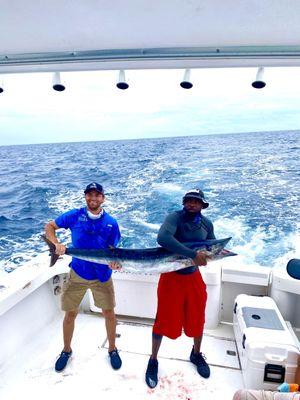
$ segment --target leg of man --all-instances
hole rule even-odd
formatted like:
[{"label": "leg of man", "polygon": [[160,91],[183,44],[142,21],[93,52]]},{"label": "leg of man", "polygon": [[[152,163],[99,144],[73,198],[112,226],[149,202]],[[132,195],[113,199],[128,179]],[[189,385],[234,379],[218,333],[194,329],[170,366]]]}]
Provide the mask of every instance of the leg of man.
[{"label": "leg of man", "polygon": [[65,283],[63,292],[61,300],[62,302],[62,310],[65,311],[65,315],[63,323],[63,330],[64,348],[60,355],[55,364],[55,370],[60,373],[66,366],[72,354],[71,345],[74,330],[75,322],[78,312],[78,308],[87,288],[87,282],[76,274],[72,269],[70,272],[68,281]]},{"label": "leg of man", "polygon": [[190,361],[197,366],[197,371],[202,377],[207,378],[210,376],[210,369],[205,360],[205,356],[200,351],[203,333],[205,318],[205,309],[207,297],[206,286],[199,271],[197,271],[190,275],[187,275],[185,284],[186,294],[185,311],[184,328],[186,335],[194,338],[194,344],[190,356]]},{"label": "leg of man", "polygon": [[55,364],[55,368],[56,372],[61,372],[66,366],[72,354],[71,343],[73,335],[75,322],[76,317],[78,313],[77,309],[69,311],[66,311],[63,323],[63,333],[64,347],[60,355]]},{"label": "leg of man", "polygon": [[105,282],[95,281],[91,282],[90,285],[96,306],[102,309],[102,312],[105,319],[106,330],[107,334],[109,347],[108,352],[112,368],[117,370],[122,366],[122,362],[115,344],[116,334],[116,326],[117,322],[114,310],[115,304],[115,299],[113,283],[111,278]]},{"label": "leg of man", "polygon": [[210,375],[210,369],[207,363],[206,364],[206,359],[205,357],[200,351],[202,336],[198,337],[194,337],[194,345],[191,352],[190,357],[190,361],[197,366],[197,370],[200,375],[205,378],[208,378]]},{"label": "leg of man", "polygon": [[157,359],[158,352],[162,341],[163,336],[152,333],[152,353],[151,358],[153,359]]},{"label": "leg of man", "polygon": [[108,353],[110,358],[110,361],[112,368],[116,370],[120,368],[122,364],[122,362],[115,344],[116,332],[116,317],[113,309],[111,310],[103,310],[102,308],[102,312],[105,319],[106,328],[109,345]]},{"label": "leg of man", "polygon": [[148,386],[153,389],[157,386],[158,380],[158,364],[157,357],[158,353],[162,340],[163,336],[156,334],[152,331],[152,353],[150,358],[148,362],[147,368],[145,376],[145,380]]},{"label": "leg of man", "polygon": [[183,320],[184,298],[181,296],[182,292],[182,286],[181,277],[175,273],[161,274],[157,290],[158,302],[157,312],[152,335],[152,354],[149,360],[145,378],[147,384],[151,389],[158,385],[158,365],[157,356],[163,336],[166,336],[172,339],[175,339],[181,335]]},{"label": "leg of man", "polygon": [[114,311],[115,310],[102,310],[103,315],[105,319],[105,322],[109,347],[108,351],[111,352],[111,351],[116,349],[115,343],[116,333],[116,317]]},{"label": "leg of man", "polygon": [[201,335],[202,336],[194,337],[194,353],[199,353],[200,351],[202,339],[203,336]]},{"label": "leg of man", "polygon": [[65,315],[63,323],[63,331],[64,347],[63,351],[67,352],[71,352],[71,343],[73,335],[75,323],[75,319],[76,319],[78,312],[78,308],[77,310],[67,311],[66,310]]},{"label": "leg of man", "polygon": [[117,322],[114,310],[115,304],[115,299],[113,282],[111,278],[107,282],[94,281],[90,283],[90,288],[92,292],[96,306],[102,309],[102,312],[105,319],[105,322],[109,347],[108,351],[110,352],[116,349],[115,343],[116,333],[116,326]]}]

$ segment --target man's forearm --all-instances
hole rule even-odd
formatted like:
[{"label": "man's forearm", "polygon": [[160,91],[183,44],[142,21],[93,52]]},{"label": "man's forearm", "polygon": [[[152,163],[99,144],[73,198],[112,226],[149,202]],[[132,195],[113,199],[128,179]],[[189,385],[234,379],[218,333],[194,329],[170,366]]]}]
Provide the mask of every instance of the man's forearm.
[{"label": "man's forearm", "polygon": [[59,242],[56,236],[56,235],[55,231],[60,228],[58,227],[57,227],[54,221],[50,221],[45,227],[46,237],[55,244],[56,250],[57,251],[55,251],[57,255],[61,255],[65,254],[66,248],[64,245]]},{"label": "man's forearm", "polygon": [[46,237],[51,241],[54,243],[59,243],[58,239],[57,239],[55,231],[56,231],[55,227],[50,222],[45,225],[45,229]]},{"label": "man's forearm", "polygon": [[175,237],[166,231],[162,230],[160,230],[157,240],[160,245],[168,250],[180,255],[193,259],[197,256],[197,252],[188,248],[174,238]]}]

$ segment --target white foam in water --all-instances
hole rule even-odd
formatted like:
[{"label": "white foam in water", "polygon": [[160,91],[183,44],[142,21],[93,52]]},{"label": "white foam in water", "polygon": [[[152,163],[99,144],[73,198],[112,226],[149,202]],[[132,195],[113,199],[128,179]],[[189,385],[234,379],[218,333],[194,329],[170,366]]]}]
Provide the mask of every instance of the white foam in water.
[{"label": "white foam in water", "polygon": [[160,183],[154,183],[152,186],[153,189],[161,191],[166,193],[173,192],[184,193],[185,191],[186,190],[182,188],[182,186],[169,182],[162,182]]},{"label": "white foam in water", "polygon": [[68,192],[70,191],[64,191],[53,197],[48,199],[48,205],[51,210],[52,208],[57,215],[57,216],[64,212],[73,208],[79,208],[83,206],[85,204],[82,190],[76,192],[74,191]]},{"label": "white foam in water", "polygon": [[116,200],[115,197],[116,196],[110,196],[108,195],[105,200],[105,203],[103,204],[103,208],[109,213],[113,216],[116,217],[117,215],[121,215],[127,211],[129,206],[128,204],[123,201],[121,201],[117,198]]},{"label": "white foam in water", "polygon": [[[259,236],[254,236],[251,241],[244,245],[241,245],[235,246],[233,250],[239,255],[239,263],[241,263],[245,265],[252,265],[256,264],[259,265],[255,260],[257,255],[262,252],[265,248],[265,244],[262,239],[263,238],[259,238]],[[236,262],[235,259],[234,262]]]},{"label": "white foam in water", "polygon": [[19,266],[19,265],[29,261],[38,254],[36,249],[38,244],[42,241],[40,239],[39,234],[35,234],[25,241],[20,242],[9,238],[4,238],[8,245],[14,249],[13,257],[9,259],[0,259],[0,269],[5,270],[8,272],[12,271]]},{"label": "white foam in water", "polygon": [[188,171],[182,174],[182,176],[187,182],[190,180],[194,180],[196,179],[198,181],[202,178],[207,176],[211,174],[211,171],[207,168],[201,168],[201,170],[200,172],[196,166],[195,166],[193,171],[193,167],[191,164],[191,170]]},{"label": "white foam in water", "polygon": [[157,232],[158,232],[159,228],[160,228],[161,224],[156,224],[147,222],[143,220],[136,219],[136,222],[143,226],[147,227],[148,228]]},{"label": "white foam in water", "polygon": [[[228,248],[237,253],[239,257],[230,258],[230,264],[249,265],[260,265],[256,260],[259,255],[268,254],[275,250],[274,246],[278,245],[282,246],[282,248],[290,246],[296,249],[297,244],[297,238],[294,234],[290,234],[288,238],[282,238],[282,241],[277,241],[276,244],[270,244],[268,241],[273,238],[278,234],[276,227],[272,225],[269,226],[267,230],[260,226],[255,229],[251,228],[244,223],[244,218],[236,216],[231,219],[225,218],[216,220],[214,223],[216,236],[219,237],[225,237],[232,236],[232,241],[229,243]],[[295,250],[284,254],[284,260],[291,256],[291,254],[295,254]],[[228,260],[224,260],[223,262],[228,262]],[[274,265],[268,265],[271,267]]]},{"label": "white foam in water", "polygon": [[[254,254],[252,249],[254,243],[247,242],[246,237],[249,229],[241,217],[236,216],[231,219],[225,218],[221,218],[214,221],[214,229],[216,237],[232,237],[232,239],[226,247],[229,248],[234,252],[238,254],[238,256],[223,259],[222,262],[225,266],[228,262],[231,265],[251,265],[256,264],[254,260],[256,255],[257,248],[254,249]],[[244,243],[241,245],[236,245],[242,241]]]},{"label": "white foam in water", "polygon": [[216,220],[213,221],[215,233],[219,237],[234,237],[237,241],[244,239],[247,231],[249,229],[245,223],[244,218],[239,216],[236,216],[230,219],[228,218],[220,218]]},{"label": "white foam in water", "polygon": [[285,239],[286,245],[286,246],[291,248],[292,249],[288,251],[283,254],[276,259],[274,263],[274,267],[285,268],[287,264],[290,259],[296,258],[300,259],[300,223],[297,223],[297,231],[298,232],[289,234]]}]

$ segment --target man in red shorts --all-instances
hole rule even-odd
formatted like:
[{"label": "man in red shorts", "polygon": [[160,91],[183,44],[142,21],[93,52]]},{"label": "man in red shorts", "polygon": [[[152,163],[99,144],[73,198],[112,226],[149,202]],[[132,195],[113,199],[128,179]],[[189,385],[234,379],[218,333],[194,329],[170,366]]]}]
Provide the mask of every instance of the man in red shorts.
[{"label": "man in red shorts", "polygon": [[211,239],[215,239],[213,224],[209,219],[202,215],[201,211],[209,206],[202,191],[198,189],[194,189],[187,192],[183,198],[183,209],[169,214],[165,220],[159,231],[157,241],[163,247],[173,252],[192,259],[194,265],[174,272],[161,274],[157,289],[158,299],[157,312],[152,334],[152,354],[149,360],[145,377],[147,385],[151,388],[156,387],[158,380],[158,364],[157,357],[163,336],[175,339],[181,336],[182,328],[186,335],[193,338],[194,344],[190,356],[190,361],[196,365],[198,373],[205,378],[210,377],[210,369],[203,355],[200,350],[205,319],[205,309],[207,296],[206,287],[201,276],[198,266],[207,264],[206,256],[203,252],[191,250],[182,243],[187,242],[194,242]]}]

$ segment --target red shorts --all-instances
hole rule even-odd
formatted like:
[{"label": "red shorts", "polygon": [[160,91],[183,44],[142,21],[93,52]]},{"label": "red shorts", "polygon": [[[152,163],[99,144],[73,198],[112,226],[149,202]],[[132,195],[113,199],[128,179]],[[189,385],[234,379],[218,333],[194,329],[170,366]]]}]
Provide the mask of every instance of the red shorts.
[{"label": "red shorts", "polygon": [[158,299],[158,304],[156,317],[153,329],[153,333],[175,339],[181,335],[183,329],[186,335],[190,337],[197,337],[202,335],[205,321],[205,309],[207,297],[206,286],[198,269],[197,271],[191,274],[184,275],[173,272],[161,274],[157,289]]}]

